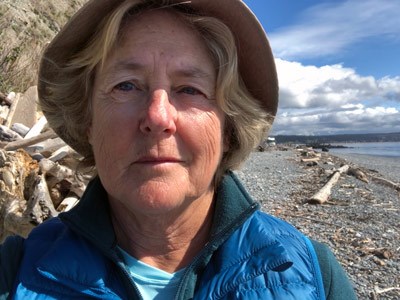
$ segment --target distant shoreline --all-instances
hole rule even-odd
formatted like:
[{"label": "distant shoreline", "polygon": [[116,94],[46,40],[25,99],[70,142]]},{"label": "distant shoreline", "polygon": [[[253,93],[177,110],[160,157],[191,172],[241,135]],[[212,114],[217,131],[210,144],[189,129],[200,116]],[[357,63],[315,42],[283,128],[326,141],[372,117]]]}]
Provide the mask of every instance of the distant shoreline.
[{"label": "distant shoreline", "polygon": [[393,133],[381,133],[359,134],[351,134],[329,135],[320,135],[316,136],[304,135],[272,135],[275,139],[277,144],[332,144],[355,143],[364,143],[375,142],[379,143],[384,142],[400,142],[400,132],[395,132]]},{"label": "distant shoreline", "polygon": [[290,148],[295,149],[308,148],[312,148],[318,151],[327,152],[334,154],[344,154],[363,155],[375,157],[400,157],[400,142],[357,142],[355,143],[345,143],[341,144],[321,143],[295,144],[278,144],[275,146],[279,149],[280,148]]}]

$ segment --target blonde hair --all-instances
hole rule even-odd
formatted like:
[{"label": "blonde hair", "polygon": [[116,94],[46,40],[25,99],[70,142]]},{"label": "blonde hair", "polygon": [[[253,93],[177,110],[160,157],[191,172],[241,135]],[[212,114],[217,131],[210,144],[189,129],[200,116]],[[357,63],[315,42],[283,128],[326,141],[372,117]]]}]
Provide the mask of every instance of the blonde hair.
[{"label": "blonde hair", "polygon": [[168,9],[176,12],[181,19],[199,33],[205,44],[214,62],[217,74],[216,91],[216,100],[218,105],[225,114],[224,138],[229,147],[223,157],[216,175],[216,183],[229,170],[237,169],[264,137],[272,124],[273,116],[269,115],[261,106],[258,100],[251,95],[246,88],[240,76],[238,68],[238,56],[234,36],[228,27],[221,21],[212,17],[203,16],[193,13],[190,8],[184,5],[164,5],[163,1],[144,1],[130,0],[122,3],[105,18],[86,46],[70,59],[67,65],[59,67],[58,76],[63,76],[61,81],[58,77],[56,82],[63,82],[63,85],[47,83],[50,87],[46,97],[40,100],[41,107],[46,114],[49,123],[57,133],[61,131],[71,138],[67,142],[85,157],[86,165],[94,165],[93,153],[87,138],[87,133],[91,120],[91,96],[96,68],[101,68],[109,54],[117,43],[125,24],[142,12],[151,9]]}]

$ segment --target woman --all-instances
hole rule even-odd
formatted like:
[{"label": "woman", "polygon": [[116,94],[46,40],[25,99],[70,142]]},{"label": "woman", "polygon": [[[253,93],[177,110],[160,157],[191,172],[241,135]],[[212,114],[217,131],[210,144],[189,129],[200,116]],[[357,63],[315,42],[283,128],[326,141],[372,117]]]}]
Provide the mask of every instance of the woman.
[{"label": "woman", "polygon": [[131,299],[353,299],[354,294],[346,276],[331,254],[324,246],[310,241],[291,226],[261,212],[231,171],[245,160],[267,131],[277,108],[277,80],[272,54],[264,33],[251,11],[240,1],[233,0],[161,1],[122,1],[92,0],[76,14],[45,51],[39,75],[40,104],[52,128],[69,144],[84,156],[86,163],[95,166],[97,175],[91,182],[77,207],[36,228],[25,241],[20,238],[10,238],[1,248],[2,270],[10,271],[2,278],[0,293],[19,299],[70,299],[74,298]]}]

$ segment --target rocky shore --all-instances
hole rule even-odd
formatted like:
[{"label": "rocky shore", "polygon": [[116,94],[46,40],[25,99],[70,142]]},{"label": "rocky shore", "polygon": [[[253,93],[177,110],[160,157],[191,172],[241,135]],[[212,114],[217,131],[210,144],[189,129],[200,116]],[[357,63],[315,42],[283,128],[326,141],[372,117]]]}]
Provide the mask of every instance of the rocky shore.
[{"label": "rocky shore", "polygon": [[[236,172],[252,196],[261,203],[263,210],[287,221],[313,239],[326,243],[330,247],[349,275],[360,299],[400,299],[400,232],[398,228],[400,219],[399,209],[400,199],[399,179],[400,158],[385,158],[339,157],[326,153],[318,153],[319,159],[314,162],[302,162],[302,152],[291,148],[280,149],[272,148],[266,151],[253,153],[241,170]],[[309,199],[327,183],[332,173],[343,165],[348,165],[353,172],[343,173],[332,189],[328,201],[322,204],[310,204]],[[358,170],[367,177],[358,179],[354,170]]]}]

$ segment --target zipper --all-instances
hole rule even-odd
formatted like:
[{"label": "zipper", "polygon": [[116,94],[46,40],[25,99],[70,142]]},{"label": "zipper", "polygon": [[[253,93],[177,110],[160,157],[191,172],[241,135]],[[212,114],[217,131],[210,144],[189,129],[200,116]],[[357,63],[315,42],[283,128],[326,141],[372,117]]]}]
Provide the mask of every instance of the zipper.
[{"label": "zipper", "polygon": [[[199,262],[205,254],[209,253],[209,250],[213,252],[222,244],[227,240],[222,238],[228,235],[228,233],[232,232],[240,227],[248,218],[252,214],[257,210],[259,206],[257,202],[253,202],[250,207],[236,218],[231,224],[235,224],[232,226],[226,226],[221,232],[216,235],[205,245],[200,253],[196,255],[191,264],[187,267],[181,280],[176,294],[174,298],[175,300],[179,300],[180,295],[187,277],[188,277],[190,272],[197,266]],[[217,241],[220,241],[223,240],[219,245]]]},{"label": "zipper", "polygon": [[[131,275],[130,274],[126,269],[124,264],[123,264],[121,260],[115,252],[115,247],[114,245],[112,255],[110,255],[111,260],[116,264],[119,269],[128,281],[129,282],[131,287],[136,294],[135,296],[137,296],[139,300],[143,300],[144,299],[143,296],[139,290],[137,286],[133,280]],[[132,290],[129,290],[128,293],[131,294]]]}]

